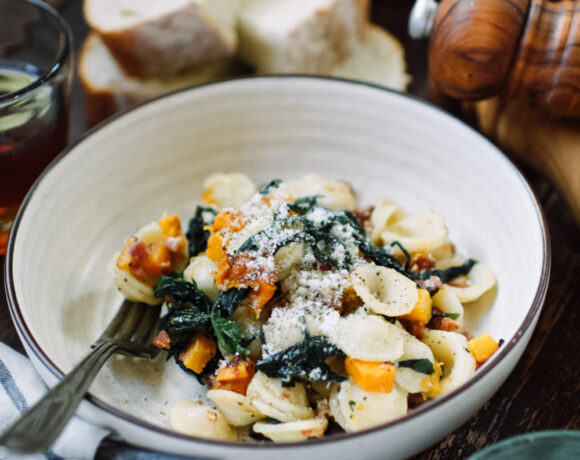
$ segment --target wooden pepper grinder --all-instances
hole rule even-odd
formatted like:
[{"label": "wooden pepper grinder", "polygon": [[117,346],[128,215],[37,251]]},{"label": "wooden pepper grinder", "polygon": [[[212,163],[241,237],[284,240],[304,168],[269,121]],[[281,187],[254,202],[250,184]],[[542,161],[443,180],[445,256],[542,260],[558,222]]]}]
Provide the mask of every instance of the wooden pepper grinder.
[{"label": "wooden pepper grinder", "polygon": [[431,76],[439,88],[448,95],[461,99],[482,99],[499,94],[507,98],[522,96],[528,97],[532,105],[543,108],[552,118],[571,118],[580,119],[580,0],[443,0],[440,4],[431,36],[429,63]]},{"label": "wooden pepper grinder", "polygon": [[564,193],[580,225],[580,0],[441,0],[431,31],[429,58],[430,76],[438,88],[449,96],[468,101],[481,100],[496,96],[493,100],[472,104],[483,132],[503,147],[514,152],[522,159],[544,171]]}]

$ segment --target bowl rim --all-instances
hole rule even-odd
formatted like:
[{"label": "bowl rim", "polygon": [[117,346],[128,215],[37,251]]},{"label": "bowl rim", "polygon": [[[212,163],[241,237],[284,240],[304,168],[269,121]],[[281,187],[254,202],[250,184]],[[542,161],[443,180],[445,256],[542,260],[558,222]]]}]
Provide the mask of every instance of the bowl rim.
[{"label": "bowl rim", "polygon": [[16,235],[27,206],[39,184],[61,160],[94,133],[113,123],[119,118],[177,94],[225,85],[234,85],[250,81],[259,82],[279,79],[290,80],[299,80],[328,81],[371,88],[391,94],[438,111],[445,118],[478,137],[491,147],[492,154],[497,155],[503,160],[507,167],[512,169],[526,191],[533,205],[541,232],[543,263],[539,282],[528,312],[512,339],[503,343],[490,366],[483,366],[467,381],[454,390],[428,402],[410,411],[404,416],[380,425],[352,433],[340,433],[327,437],[311,439],[296,443],[250,443],[237,441],[233,442],[185,435],[164,427],[148,423],[117,408],[88,393],[83,399],[100,410],[142,429],[151,430],[160,435],[172,437],[185,441],[229,448],[255,449],[302,448],[349,440],[373,434],[396,425],[405,423],[437,408],[480,381],[500,363],[519,342],[533,323],[544,302],[547,291],[551,265],[551,246],[546,218],[537,198],[520,169],[495,145],[469,125],[437,106],[414,95],[405,93],[372,83],[342,78],[318,75],[294,74],[273,74],[257,76],[243,76],[223,79],[173,91],[118,113],[83,133],[79,139],[64,150],[52,161],[35,182],[27,194],[20,207],[11,230],[7,246],[5,264],[5,287],[9,310],[14,324],[21,338],[28,346],[40,363],[60,381],[65,374],[45,353],[39,345],[24,320],[16,297],[15,286],[12,268]]}]

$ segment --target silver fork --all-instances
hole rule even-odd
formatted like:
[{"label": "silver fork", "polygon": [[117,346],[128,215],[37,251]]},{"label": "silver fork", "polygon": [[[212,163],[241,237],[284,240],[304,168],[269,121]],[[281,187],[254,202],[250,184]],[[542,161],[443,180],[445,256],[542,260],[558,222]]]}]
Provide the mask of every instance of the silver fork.
[{"label": "silver fork", "polygon": [[20,453],[34,453],[48,450],[62,431],[80,403],[99,370],[112,354],[118,352],[130,356],[153,359],[160,351],[151,343],[158,326],[161,307],[148,305],[125,300],[117,313],[105,331],[92,347],[92,351],[69,373],[37,403],[30,409],[8,430],[0,438],[0,445]]}]

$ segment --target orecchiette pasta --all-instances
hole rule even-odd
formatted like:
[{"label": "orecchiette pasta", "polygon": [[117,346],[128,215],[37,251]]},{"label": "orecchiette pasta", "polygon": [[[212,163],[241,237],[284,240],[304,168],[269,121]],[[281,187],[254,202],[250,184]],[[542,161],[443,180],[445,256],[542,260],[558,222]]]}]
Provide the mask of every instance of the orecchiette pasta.
[{"label": "orecchiette pasta", "polygon": [[214,205],[219,208],[238,208],[252,197],[256,190],[256,186],[246,175],[239,173],[229,173],[227,174],[215,174],[207,178],[203,185],[203,193],[202,198],[208,204]]},{"label": "orecchiette pasta", "polygon": [[229,424],[236,427],[249,425],[265,417],[261,412],[252,405],[251,401],[248,397],[232,391],[216,389],[207,391],[207,396],[221,412]]},{"label": "orecchiette pasta", "polygon": [[297,383],[292,387],[283,387],[281,379],[270,378],[261,372],[257,372],[247,389],[247,396],[250,400],[252,405],[268,417],[284,422],[288,422],[312,418],[314,413],[308,402],[305,389],[303,384]]},{"label": "orecchiette pasta", "polygon": [[156,298],[153,294],[154,288],[138,280],[124,270],[118,267],[117,260],[119,259],[120,253],[116,253],[110,261],[108,267],[108,271],[113,277],[118,288],[122,293],[125,298],[132,301],[141,302],[151,305],[157,305],[161,303],[163,299]]},{"label": "orecchiette pasta", "polygon": [[276,442],[296,442],[303,441],[310,438],[315,438],[322,437],[328,425],[328,419],[324,417],[316,417],[308,420],[301,420],[292,422],[278,423],[275,424],[266,422],[260,422],[253,425],[254,432],[259,433]]},{"label": "orecchiette pasta", "polygon": [[399,328],[377,315],[357,314],[352,314],[344,318],[341,318],[333,329],[329,331],[331,341],[348,356],[366,361],[380,361],[385,362],[397,360],[403,354],[403,340]]},{"label": "orecchiette pasta", "polygon": [[442,245],[430,251],[431,255],[435,260],[439,261],[447,259],[452,259],[455,255],[455,248],[453,244],[449,241],[445,241]]},{"label": "orecchiette pasta", "polygon": [[499,346],[488,333],[468,342],[463,333],[465,303],[478,298],[496,283],[492,272],[485,266],[457,255],[442,217],[431,211],[409,215],[393,201],[381,198],[374,207],[359,208],[350,185],[314,174],[285,183],[276,179],[257,190],[253,182],[241,173],[211,175],[204,184],[204,206],[197,207],[184,235],[178,216],[165,216],[139,230],[112,259],[109,269],[122,293],[130,299],[152,304],[164,302],[164,317],[153,343],[174,357],[179,366],[196,375],[207,387],[207,397],[214,407],[201,402],[181,401],[174,406],[168,419],[175,430],[194,436],[249,442],[253,438],[283,442],[298,442],[324,435],[331,419],[348,433],[387,423],[407,413],[409,406],[459,387],[485,362]]},{"label": "orecchiette pasta", "polygon": [[369,264],[365,264],[358,267],[354,272],[352,276],[353,286],[358,295],[369,309],[376,313],[394,317],[409,313],[414,307],[418,300],[418,296],[416,284],[408,278],[392,269]]},{"label": "orecchiette pasta", "polygon": [[313,196],[320,195],[319,204],[333,210],[354,210],[357,206],[356,197],[351,187],[346,182],[331,181],[317,174],[311,174],[298,179],[285,182],[288,188],[293,197],[298,198],[306,196]]},{"label": "orecchiette pasta", "polygon": [[347,432],[353,432],[379,425],[407,414],[407,392],[395,384],[391,393],[384,393],[366,392],[353,382],[349,380],[341,384],[338,390],[330,395],[330,411],[336,422]]},{"label": "orecchiette pasta", "polygon": [[217,270],[217,265],[204,255],[192,258],[189,264],[184,271],[184,279],[195,282],[198,288],[206,294],[212,302],[216,301],[219,294],[219,291],[214,278],[211,274]]},{"label": "orecchiette pasta", "polygon": [[284,315],[274,310],[270,319],[264,324],[262,329],[269,353],[275,353],[288,348],[302,341],[304,337],[303,328],[299,317],[283,318]]},{"label": "orecchiette pasta", "polygon": [[447,230],[443,218],[434,212],[427,211],[405,217],[395,222],[389,226],[381,234],[381,238],[384,243],[388,244],[394,241],[400,242],[409,252],[426,251],[430,251],[443,245],[447,237]]},{"label": "orecchiette pasta", "polygon": [[470,302],[476,300],[493,287],[496,283],[494,273],[486,266],[477,262],[473,267],[467,276],[467,285],[464,287],[459,287],[451,285],[447,285],[447,289],[454,293],[460,302]]},{"label": "orecchiette pasta", "polygon": [[458,387],[467,381],[471,375],[475,372],[476,366],[475,360],[469,350],[467,340],[463,335],[452,332],[441,331],[437,330],[430,330],[425,332],[423,341],[430,347],[434,355],[437,360],[443,362],[445,372],[440,383],[444,391],[451,391]]},{"label": "orecchiette pasta", "polygon": [[247,346],[250,357],[255,360],[260,358],[262,355],[262,347],[259,336],[262,332],[262,325],[258,318],[255,317],[255,315],[250,307],[242,305],[235,310],[231,317],[231,319],[239,325],[242,332],[246,337],[254,337]]},{"label": "orecchiette pasta", "polygon": [[206,438],[214,438],[226,440],[237,440],[237,433],[227,422],[221,412],[208,406],[200,401],[194,401],[184,400],[178,402],[171,408],[170,417],[171,426],[178,432],[193,436],[198,436]]},{"label": "orecchiette pasta", "polygon": [[445,313],[454,315],[454,321],[459,325],[457,330],[459,333],[463,329],[464,311],[462,304],[458,299],[453,290],[446,287],[438,290],[432,297],[432,304],[443,312]]},{"label": "orecchiette pasta", "polygon": [[382,233],[386,231],[393,223],[405,217],[405,212],[397,204],[390,200],[381,197],[377,202],[373,211],[370,216],[371,228],[371,238],[375,244],[379,244],[382,242],[381,237]]},{"label": "orecchiette pasta", "polygon": [[184,271],[188,258],[188,247],[186,239],[181,229],[179,218],[173,215],[164,215],[160,220],[144,226],[133,236],[126,240],[123,250],[115,254],[108,264],[108,270],[113,277],[119,289],[127,299],[152,305],[160,304],[163,300],[154,296],[154,289],[161,275]]},{"label": "orecchiette pasta", "polygon": [[305,245],[301,243],[293,243],[284,247],[283,247],[276,253],[275,258],[276,275],[279,280],[286,279],[301,263],[306,251]]},{"label": "orecchiette pasta", "polygon": [[[403,330],[400,332],[404,342],[403,353],[398,359],[399,363],[409,360],[421,360],[425,359],[434,364],[435,360],[433,353],[429,347],[412,335]],[[425,381],[427,377],[426,373],[419,372],[411,368],[403,367],[399,367],[396,372],[395,381],[401,388],[410,393],[422,393],[425,389]]]}]

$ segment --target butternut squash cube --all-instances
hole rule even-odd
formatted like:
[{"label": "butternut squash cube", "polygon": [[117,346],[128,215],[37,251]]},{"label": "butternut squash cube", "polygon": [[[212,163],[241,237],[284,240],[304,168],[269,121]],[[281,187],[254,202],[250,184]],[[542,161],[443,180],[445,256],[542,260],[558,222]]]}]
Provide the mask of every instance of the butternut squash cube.
[{"label": "butternut squash cube", "polygon": [[164,243],[153,243],[148,248],[148,256],[142,261],[140,265],[147,275],[157,278],[163,274],[167,275],[172,272],[171,259],[171,252]]},{"label": "butternut squash cube", "polygon": [[168,237],[178,237],[182,235],[182,232],[179,217],[176,215],[165,215],[157,222],[163,234]]},{"label": "butternut squash cube", "polygon": [[272,283],[261,283],[256,290],[252,290],[249,295],[248,299],[252,308],[258,317],[260,311],[273,296],[277,289],[276,285]]},{"label": "butternut squash cube", "polygon": [[492,356],[495,351],[499,348],[499,344],[487,333],[484,333],[477,337],[468,341],[468,346],[472,354],[476,361],[476,365],[480,365]]},{"label": "butternut squash cube", "polygon": [[213,357],[217,351],[217,347],[215,341],[198,331],[188,344],[188,346],[180,353],[179,358],[187,368],[198,374],[202,372],[206,365]]},{"label": "butternut squash cube", "polygon": [[394,379],[395,379],[396,368],[393,364],[384,362],[373,362],[360,360],[347,357],[345,360],[345,369],[347,374],[352,377],[355,382],[362,390],[370,392],[377,392],[388,393],[392,391]]},{"label": "butternut squash cube", "polygon": [[412,311],[407,314],[401,317],[412,321],[418,321],[424,324],[428,324],[431,319],[432,313],[432,304],[431,297],[428,291],[424,289],[418,289],[418,300]]},{"label": "butternut squash cube", "polygon": [[232,391],[246,396],[247,388],[255,373],[255,366],[253,362],[249,360],[243,360],[235,357],[234,360],[230,361],[227,365],[219,369],[213,384],[212,389],[220,389]]}]

